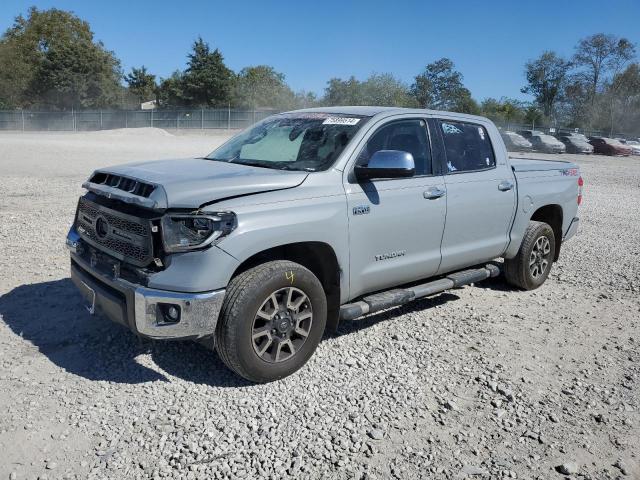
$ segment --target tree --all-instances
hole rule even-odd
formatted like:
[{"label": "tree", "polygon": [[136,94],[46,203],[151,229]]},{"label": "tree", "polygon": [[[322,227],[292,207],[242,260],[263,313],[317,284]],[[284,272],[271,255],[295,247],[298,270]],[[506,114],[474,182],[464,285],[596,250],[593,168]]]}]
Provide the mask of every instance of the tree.
[{"label": "tree", "polygon": [[406,107],[417,106],[406,84],[388,73],[379,74],[375,73],[364,81],[360,81],[352,76],[346,80],[335,78],[329,80],[322,102],[327,105],[373,105]]},{"label": "tree", "polygon": [[604,80],[606,80],[608,75],[613,76],[621,71],[624,66],[635,57],[635,46],[627,39],[608,34],[600,33],[581,39],[575,48],[573,61],[576,66],[584,70],[585,77],[588,81],[590,96],[591,100],[593,101],[598,90]]},{"label": "tree", "polygon": [[570,127],[582,127],[586,126],[590,123],[589,116],[589,87],[582,76],[577,74],[571,74],[566,77],[565,84],[557,101],[556,111],[558,116],[564,124]]},{"label": "tree", "polygon": [[482,115],[486,116],[498,123],[507,125],[508,126],[512,123],[520,123],[524,120],[525,112],[525,105],[519,100],[503,97],[499,100],[492,98],[488,98],[483,101],[481,105],[481,109]]},{"label": "tree", "polygon": [[303,90],[295,93],[295,98],[294,100],[296,108],[308,108],[318,106],[319,102],[317,98],[315,93],[309,92]]},{"label": "tree", "polygon": [[570,63],[552,51],[545,51],[539,58],[527,62],[525,66],[525,75],[528,83],[529,84],[521,89],[522,93],[531,94],[537,103],[542,109],[544,116],[548,118],[552,116],[555,103],[560,93],[568,71],[570,67]]},{"label": "tree", "polygon": [[233,78],[233,72],[226,67],[222,53],[217,48],[211,52],[209,45],[200,37],[193,43],[192,52],[188,56],[188,67],[183,76],[183,87],[185,99],[190,106],[207,107],[225,106],[230,102]]},{"label": "tree", "polygon": [[361,82],[357,80],[353,75],[349,79],[345,80],[337,78],[333,78],[328,81],[323,100],[323,103],[330,106],[341,105],[363,105],[364,100]]},{"label": "tree", "polygon": [[388,72],[381,74],[372,74],[366,81],[361,83],[363,105],[397,106],[400,107],[414,107],[418,105],[410,94],[408,86]]},{"label": "tree", "polygon": [[155,99],[157,91],[156,79],[155,75],[148,73],[146,67],[142,66],[141,68],[137,68],[133,67],[130,73],[125,76],[125,80],[129,86],[129,90],[137,97],[140,103]]},{"label": "tree", "polygon": [[5,98],[4,102],[16,107],[36,106],[62,109],[86,107],[91,108],[103,107],[116,102],[120,89],[121,70],[119,62],[112,52],[106,50],[101,42],[96,42],[88,23],[69,12],[53,9],[41,11],[32,6],[26,18],[20,15],[0,39],[0,94]]},{"label": "tree", "polygon": [[157,92],[159,106],[164,107],[179,107],[187,105],[187,101],[184,90],[184,76],[182,72],[176,69],[170,77],[161,80]]},{"label": "tree", "polygon": [[[606,87],[603,99],[606,103],[609,116],[608,128],[610,136],[613,136],[615,128],[616,130],[628,133],[635,133],[640,132],[640,65],[636,62],[627,67],[624,71],[616,75]],[[604,121],[602,125],[604,128]]]},{"label": "tree", "polygon": [[285,82],[285,78],[283,74],[275,71],[273,67],[265,65],[259,65],[259,66],[247,67],[241,70],[236,79],[233,95],[233,104],[239,106],[244,106],[254,108],[264,107],[288,109],[294,107],[296,102],[294,93]]},{"label": "tree", "polygon": [[543,112],[535,105],[530,105],[526,108],[525,113],[524,120],[528,123],[532,124],[532,128],[535,128],[535,125],[539,125],[543,123],[544,117]]},{"label": "tree", "polygon": [[432,63],[428,64],[423,72],[415,77],[415,81],[410,90],[420,107],[442,110],[457,111],[467,113],[476,113],[480,110],[477,104],[473,99],[470,92],[463,84],[463,75],[455,69],[454,63],[449,58],[442,58]]}]

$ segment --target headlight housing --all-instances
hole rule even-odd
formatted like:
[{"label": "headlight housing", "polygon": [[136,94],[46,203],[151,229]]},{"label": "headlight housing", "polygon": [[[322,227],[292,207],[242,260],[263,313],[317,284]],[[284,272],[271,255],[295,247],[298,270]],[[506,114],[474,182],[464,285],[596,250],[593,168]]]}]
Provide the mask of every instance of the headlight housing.
[{"label": "headlight housing", "polygon": [[227,212],[208,214],[167,214],[162,217],[162,234],[164,250],[168,253],[183,252],[205,247],[212,244],[232,231],[236,226],[236,218],[234,213]]}]

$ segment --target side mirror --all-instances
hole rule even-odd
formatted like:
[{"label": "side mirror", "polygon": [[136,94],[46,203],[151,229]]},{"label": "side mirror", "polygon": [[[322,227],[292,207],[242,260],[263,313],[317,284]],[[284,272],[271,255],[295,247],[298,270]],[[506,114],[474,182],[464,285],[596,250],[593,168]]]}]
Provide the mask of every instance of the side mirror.
[{"label": "side mirror", "polygon": [[367,166],[355,166],[355,175],[358,180],[368,180],[378,178],[402,178],[415,176],[415,163],[412,154],[407,152],[396,150],[381,150],[374,153],[370,159]]}]

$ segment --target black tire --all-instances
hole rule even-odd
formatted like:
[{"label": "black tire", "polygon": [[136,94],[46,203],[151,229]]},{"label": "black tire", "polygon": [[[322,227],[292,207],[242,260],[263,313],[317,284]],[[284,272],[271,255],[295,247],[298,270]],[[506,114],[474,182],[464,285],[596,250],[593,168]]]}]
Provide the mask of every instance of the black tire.
[{"label": "black tire", "polygon": [[[289,261],[279,260],[265,263],[248,270],[233,278],[228,287],[216,330],[216,348],[220,357],[227,366],[239,375],[250,381],[260,383],[273,381],[290,375],[303,366],[314,352],[324,333],[327,315],[327,304],[325,292],[319,280],[311,271],[299,264]],[[264,330],[265,324],[257,329],[256,322],[262,321],[258,315],[258,311],[267,305],[273,292],[282,300],[285,291],[303,292],[307,299],[304,304],[305,312],[311,311],[312,315],[309,323],[307,335],[303,337],[297,334],[296,313],[287,309],[282,311],[290,327],[274,335],[267,333],[265,338],[254,340],[253,333],[259,330]],[[258,351],[263,349],[253,344],[258,341],[265,343],[284,341],[284,335],[288,335],[292,343],[283,346],[279,352],[272,353],[273,348],[278,349],[277,345],[273,346],[261,357]],[[299,343],[302,338],[302,342],[287,359],[279,359],[280,354],[285,355],[289,354],[293,348],[293,342]],[[272,304],[274,313],[277,306]],[[278,320],[278,328],[283,324]]]},{"label": "black tire", "polygon": [[556,242],[553,230],[547,223],[534,221],[530,221],[517,255],[511,259],[505,259],[504,270],[506,281],[510,284],[525,290],[534,290],[543,284],[548,276],[554,259]]}]

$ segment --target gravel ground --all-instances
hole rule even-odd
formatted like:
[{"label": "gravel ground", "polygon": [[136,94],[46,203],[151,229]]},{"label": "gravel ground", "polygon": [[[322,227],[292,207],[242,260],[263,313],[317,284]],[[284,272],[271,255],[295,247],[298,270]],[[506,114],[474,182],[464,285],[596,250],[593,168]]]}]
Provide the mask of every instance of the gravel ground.
[{"label": "gravel ground", "polygon": [[585,182],[580,235],[566,245],[545,286],[533,292],[512,291],[500,279],[460,289],[356,321],[344,322],[336,334],[328,334],[306,367],[292,377],[267,385],[249,385],[226,370],[217,356],[197,344],[141,342],[128,331],[101,318],[88,317],[68,277],[68,257],[62,246],[84,178],[95,168],[121,161],[206,154],[223,136],[177,136],[151,129],[77,134],[0,134],[0,478],[416,478],[640,478],[640,329],[640,159],[567,156],[581,165]]}]

